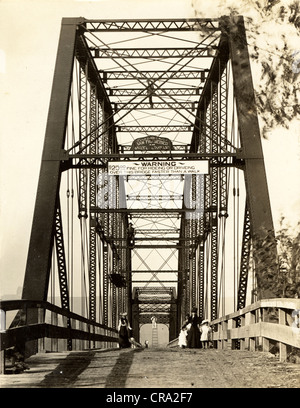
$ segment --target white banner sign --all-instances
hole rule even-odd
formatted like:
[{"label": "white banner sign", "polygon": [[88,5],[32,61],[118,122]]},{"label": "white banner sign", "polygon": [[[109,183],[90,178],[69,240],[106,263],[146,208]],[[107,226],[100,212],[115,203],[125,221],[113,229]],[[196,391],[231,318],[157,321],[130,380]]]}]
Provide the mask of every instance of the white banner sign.
[{"label": "white banner sign", "polygon": [[174,160],[166,161],[158,160],[156,161],[123,161],[119,162],[115,161],[108,163],[108,174],[113,175],[134,175],[157,174],[208,174],[209,166],[209,162],[206,160],[190,160],[180,161]]}]

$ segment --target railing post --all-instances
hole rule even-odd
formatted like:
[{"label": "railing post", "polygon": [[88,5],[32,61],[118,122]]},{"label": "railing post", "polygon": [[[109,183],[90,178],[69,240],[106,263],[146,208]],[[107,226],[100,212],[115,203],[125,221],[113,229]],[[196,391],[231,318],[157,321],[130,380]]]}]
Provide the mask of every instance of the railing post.
[{"label": "railing post", "polygon": [[5,333],[6,331],[6,311],[1,309],[0,310],[0,333]]},{"label": "railing post", "polygon": [[[83,350],[84,348],[84,341],[85,340],[81,339],[80,338],[78,346],[79,350]],[[78,329],[81,331],[85,330],[84,329],[84,323],[81,321],[79,321],[79,325]]]},{"label": "railing post", "polygon": [[[244,338],[240,338],[240,350],[245,350],[246,347],[245,346],[246,339]],[[245,315],[241,315],[240,318],[240,327],[246,326],[245,325]]]},{"label": "railing post", "polygon": [[[279,342],[279,353],[280,361],[284,361],[283,362],[287,360],[287,347],[285,343]],[[286,325],[286,314],[285,310],[281,309],[279,309],[279,324],[282,325]]]},{"label": "railing post", "polygon": [[[0,333],[5,333],[6,331],[6,311],[1,309],[0,310]],[[5,372],[5,349],[0,349],[0,374],[4,374]]]},{"label": "railing post", "polygon": [[[51,351],[58,351],[58,339],[56,338],[52,338],[51,341]],[[52,312],[51,316],[51,320],[53,325],[56,326],[58,325],[58,316],[56,312]]]},{"label": "railing post", "polygon": [[227,335],[228,331],[228,320],[224,320],[222,323],[222,337],[223,335],[222,344],[222,348],[224,349],[228,349],[228,339]]},{"label": "railing post", "polygon": [[[235,339],[230,338],[232,339],[230,339],[231,345],[231,350],[234,350],[239,348],[239,340]],[[238,328],[237,327],[237,320],[236,318],[232,318],[231,321],[232,325],[231,323],[232,329]]]},{"label": "railing post", "polygon": [[223,348],[223,344],[221,343],[223,343],[221,338],[222,336],[222,322],[220,322],[215,325],[217,328],[217,334],[218,338],[217,343],[217,349],[221,349]]},{"label": "railing post", "polygon": [[[73,339],[72,342],[73,351],[74,350],[78,350],[78,341],[77,339]],[[71,319],[71,325],[72,329],[76,330],[77,328],[77,321],[75,319]]]},{"label": "railing post", "polygon": [[[62,315],[62,323],[64,328],[68,328],[68,318],[66,316]],[[68,349],[68,345],[67,347],[68,341],[67,339],[63,339],[62,343],[63,351],[67,351]]]},{"label": "railing post", "polygon": [[[90,347],[90,340],[88,339],[89,340],[84,340],[84,349],[89,349]],[[85,333],[88,333],[89,335],[89,324],[85,322],[84,325],[84,329]]]},{"label": "railing post", "polygon": [[[262,336],[262,348],[264,352],[269,352],[269,340],[266,338]],[[261,315],[262,319],[262,322],[267,322],[268,320],[268,314],[266,309],[264,308],[263,307]]]},{"label": "railing post", "polygon": [[90,348],[95,349],[96,347],[95,335],[97,330],[95,326],[93,324],[92,327],[92,341],[91,339],[92,343],[92,347]]},{"label": "railing post", "polygon": [[[45,338],[43,337],[38,339],[38,352],[40,352],[41,353],[46,351],[45,348]],[[38,308],[38,324],[44,324],[44,309],[42,308]]]},{"label": "railing post", "polygon": [[[101,328],[99,327],[98,326],[96,330],[97,334],[101,334]],[[101,342],[97,341],[96,346],[96,348],[101,348]]]},{"label": "railing post", "polygon": [[[255,351],[256,347],[255,348],[256,342],[256,338],[254,337],[249,337],[249,351]],[[254,324],[255,324],[256,320],[256,316],[255,312],[257,311],[250,311],[249,316],[249,324],[250,326]],[[251,326],[250,329],[251,331]]]}]

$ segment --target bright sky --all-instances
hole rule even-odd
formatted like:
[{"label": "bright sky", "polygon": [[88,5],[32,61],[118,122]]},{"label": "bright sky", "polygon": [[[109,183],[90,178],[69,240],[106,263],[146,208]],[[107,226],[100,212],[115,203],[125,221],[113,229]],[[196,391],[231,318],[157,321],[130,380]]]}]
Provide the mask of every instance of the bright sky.
[{"label": "bright sky", "polygon": [[[37,185],[55,61],[61,21],[62,17],[76,17],[112,19],[153,18],[187,18],[195,16],[191,0],[90,0],[0,0],[0,109],[1,113],[0,134],[0,186],[1,190],[0,215],[0,256],[1,262],[0,295],[16,294],[23,281]],[[300,149],[299,124],[295,121],[289,131],[280,129],[270,134],[269,140],[263,142],[269,186],[275,224],[282,212],[292,223],[300,220],[300,184],[298,178],[300,167]],[[223,14],[224,9],[208,6],[208,1],[198,1],[194,3],[205,5],[206,17],[213,17]],[[213,5],[221,3],[217,0]]]}]

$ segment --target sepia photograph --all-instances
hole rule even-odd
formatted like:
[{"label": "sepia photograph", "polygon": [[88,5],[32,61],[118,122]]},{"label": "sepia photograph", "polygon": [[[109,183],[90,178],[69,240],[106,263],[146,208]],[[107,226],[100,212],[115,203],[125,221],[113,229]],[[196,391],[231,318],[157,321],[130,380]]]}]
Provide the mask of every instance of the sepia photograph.
[{"label": "sepia photograph", "polygon": [[100,402],[137,404],[178,402],[189,404],[200,400],[199,389],[296,389],[300,387],[300,0],[210,0],[0,0],[0,389],[102,389]]}]

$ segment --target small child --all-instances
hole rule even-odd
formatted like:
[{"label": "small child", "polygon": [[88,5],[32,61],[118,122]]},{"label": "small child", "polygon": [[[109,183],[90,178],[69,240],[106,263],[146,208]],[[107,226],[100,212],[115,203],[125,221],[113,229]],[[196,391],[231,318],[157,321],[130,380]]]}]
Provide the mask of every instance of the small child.
[{"label": "small child", "polygon": [[187,330],[186,328],[182,328],[179,335],[178,343],[180,348],[185,348],[187,345]]},{"label": "small child", "polygon": [[202,346],[204,349],[208,348],[209,342],[209,337],[211,330],[211,326],[210,328],[208,320],[203,320],[203,323],[202,321],[200,329],[201,335],[201,340]]}]

